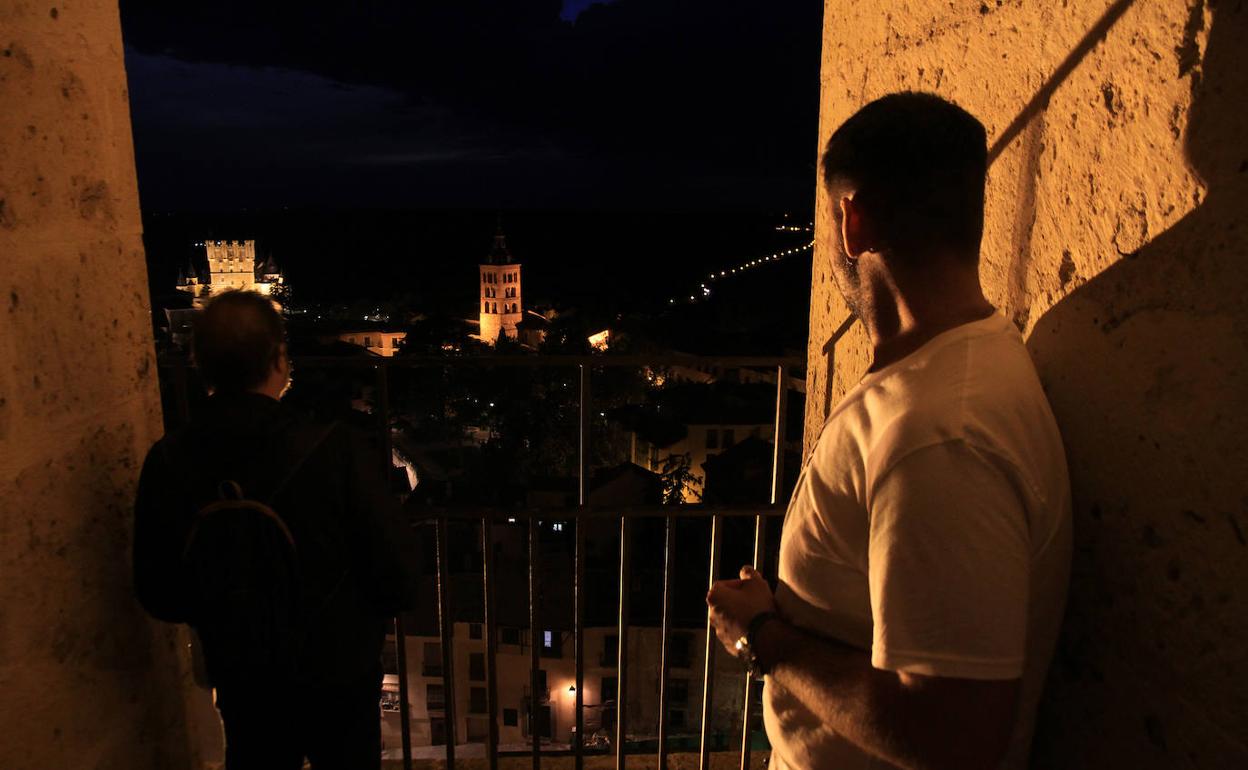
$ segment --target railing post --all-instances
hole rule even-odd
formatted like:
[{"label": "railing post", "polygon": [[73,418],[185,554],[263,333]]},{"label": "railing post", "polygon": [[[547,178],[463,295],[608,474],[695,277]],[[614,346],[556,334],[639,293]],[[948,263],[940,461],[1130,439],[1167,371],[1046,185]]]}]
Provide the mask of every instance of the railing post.
[{"label": "railing post", "polygon": [[[374,410],[378,423],[378,435],[380,440],[384,490],[387,495],[391,493],[390,484],[392,475],[392,468],[390,424],[390,409],[388,385],[388,368],[379,362],[374,370],[376,375],[374,402]],[[407,668],[405,630],[401,612],[394,621],[400,694],[400,727],[402,751],[402,762],[404,770],[411,770],[412,761],[410,704],[408,700],[409,685]]]},{"label": "railing post", "polygon": [[667,752],[668,706],[668,679],[670,667],[669,652],[670,632],[673,598],[672,574],[675,540],[674,534],[675,522],[672,516],[666,516],[665,521],[665,533],[661,635],[661,648],[659,702],[658,746],[657,770],[667,770]]},{"label": "railing post", "polygon": [[532,766],[534,770],[540,770],[540,708],[539,693],[541,634],[538,606],[540,594],[539,559],[539,521],[535,514],[530,516],[528,521],[529,579],[529,593],[530,597],[529,618],[531,637],[530,708],[529,721],[532,740]]},{"label": "railing post", "polygon": [[773,506],[779,503],[784,479],[785,446],[787,438],[787,413],[788,389],[787,385],[788,373],[788,366],[780,363],[777,367],[777,375],[778,379],[775,414],[772,479],[771,487],[770,502]]},{"label": "railing post", "polygon": [[[718,644],[714,628],[708,611],[706,624],[704,674],[704,686],[703,690],[700,745],[699,770],[710,770],[710,748],[709,743],[711,724],[713,692],[714,658]],[[722,518],[716,514],[712,519],[711,545],[708,588],[715,582],[718,576],[722,535]]]},{"label": "railing post", "polygon": [[629,543],[630,539],[631,521],[627,515],[620,515],[619,609],[618,624],[616,714],[616,770],[626,770],[627,701],[627,685],[629,598],[631,580]]},{"label": "railing post", "polygon": [[494,586],[495,572],[491,522],[490,517],[486,516],[481,518],[483,562],[483,608],[486,643],[486,654],[485,658],[487,689],[487,709],[488,713],[486,754],[488,770],[497,770],[498,765],[497,684],[496,658],[497,650],[497,625],[494,609]]},{"label": "railing post", "polygon": [[[777,367],[777,384],[773,439],[773,456],[770,501],[772,507],[777,504],[783,483],[787,412],[787,367],[782,364]],[[747,672],[744,677],[744,692],[740,770],[749,770],[751,761],[751,722],[753,718],[753,703],[752,696],[755,686],[752,676]],[[754,544],[752,562],[754,569],[761,572],[765,567],[766,541],[766,517],[759,515],[755,518]]]},{"label": "railing post", "polygon": [[[574,562],[574,658],[575,674],[574,717],[575,737],[573,742],[574,770],[583,770],[584,724],[584,636],[585,579],[584,568],[586,545],[586,518],[583,514],[576,519]],[[578,367],[579,381],[578,473],[578,507],[583,511],[588,503],[588,474],[590,442],[590,368],[583,364]]]},{"label": "railing post", "polygon": [[411,738],[410,731],[410,711],[405,632],[403,618],[401,612],[393,620],[396,645],[396,658],[398,670],[400,707],[400,722],[403,770],[412,770]]},{"label": "railing post", "polygon": [[448,556],[448,532],[449,522],[445,516],[441,516],[436,521],[438,604],[441,638],[445,718],[447,725],[446,764],[447,770],[453,770],[455,765],[455,747],[457,739],[457,723],[455,705],[455,689],[453,671],[453,645],[454,617],[451,607]]}]

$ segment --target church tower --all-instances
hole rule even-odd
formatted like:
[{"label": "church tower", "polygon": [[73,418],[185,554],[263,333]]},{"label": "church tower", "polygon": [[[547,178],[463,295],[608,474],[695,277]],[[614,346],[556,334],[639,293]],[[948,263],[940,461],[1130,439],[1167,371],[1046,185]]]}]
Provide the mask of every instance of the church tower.
[{"label": "church tower", "polygon": [[480,280],[480,338],[490,344],[495,344],[501,333],[514,340],[518,333],[517,326],[523,318],[521,287],[521,265],[513,260],[500,224],[491,249],[485,261],[479,266]]}]

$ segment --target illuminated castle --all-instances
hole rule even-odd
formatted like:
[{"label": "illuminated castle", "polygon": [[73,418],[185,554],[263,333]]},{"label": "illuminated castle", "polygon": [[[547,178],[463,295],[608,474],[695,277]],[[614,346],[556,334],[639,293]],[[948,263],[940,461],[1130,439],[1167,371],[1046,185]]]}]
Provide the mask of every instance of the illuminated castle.
[{"label": "illuminated castle", "polygon": [[521,290],[521,265],[513,260],[500,226],[486,261],[480,265],[480,339],[493,345],[501,333],[514,340],[518,334],[518,325],[523,317],[523,310]]},{"label": "illuminated castle", "polygon": [[207,281],[192,267],[180,272],[177,289],[191,294],[197,307],[202,304],[210,293],[234,289],[251,290],[266,295],[274,294],[274,289],[283,284],[283,277],[270,257],[257,267],[255,256],[255,240],[223,241],[204,241],[208,270]]}]

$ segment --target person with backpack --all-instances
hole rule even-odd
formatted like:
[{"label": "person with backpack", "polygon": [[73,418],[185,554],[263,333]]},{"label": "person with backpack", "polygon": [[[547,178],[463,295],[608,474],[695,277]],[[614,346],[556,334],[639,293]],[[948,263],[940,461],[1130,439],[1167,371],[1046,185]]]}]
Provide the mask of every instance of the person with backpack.
[{"label": "person with backpack", "polygon": [[389,618],[415,605],[414,537],[389,489],[380,455],[361,435],[342,424],[319,424],[303,419],[280,402],[290,379],[283,320],[269,299],[254,292],[228,291],[210,299],[193,323],[192,357],[211,395],[189,425],[160,439],[147,454],[137,492],[134,543],[134,579],[137,598],[150,614],[161,620],[192,625],[201,640],[204,661],[226,734],[226,770],[298,770],[307,758],[316,770],[356,770],[380,767],[381,654]]}]

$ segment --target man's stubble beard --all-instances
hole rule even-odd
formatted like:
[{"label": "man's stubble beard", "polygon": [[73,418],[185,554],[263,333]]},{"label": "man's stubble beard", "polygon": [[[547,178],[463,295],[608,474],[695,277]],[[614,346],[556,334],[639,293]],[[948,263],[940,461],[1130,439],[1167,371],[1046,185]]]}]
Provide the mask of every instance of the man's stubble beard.
[{"label": "man's stubble beard", "polygon": [[849,259],[840,238],[833,238],[832,251],[829,261],[833,280],[845,303],[853,315],[861,321],[863,305],[862,299],[861,278],[856,260]]}]

